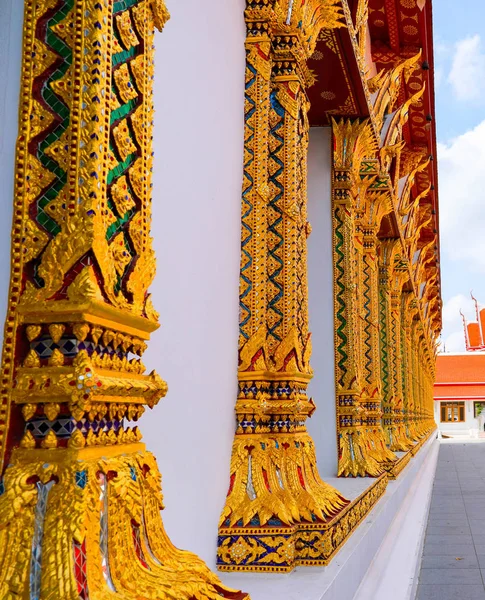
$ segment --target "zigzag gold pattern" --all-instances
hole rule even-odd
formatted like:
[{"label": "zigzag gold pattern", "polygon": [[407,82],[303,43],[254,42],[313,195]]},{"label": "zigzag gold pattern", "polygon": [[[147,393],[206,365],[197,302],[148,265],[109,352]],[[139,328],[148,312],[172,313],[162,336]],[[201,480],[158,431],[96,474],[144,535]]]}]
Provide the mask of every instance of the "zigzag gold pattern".
[{"label": "zigzag gold pattern", "polygon": [[[242,203],[242,248],[240,286],[239,391],[236,407],[237,426],[232,455],[230,485],[219,528],[218,568],[224,570],[289,571],[297,564],[326,564],[334,550],[319,551],[320,543],[335,549],[351,531],[344,515],[360,506],[368,510],[386,487],[386,476],[363,505],[357,501],[350,503],[334,489],[322,481],[318,473],[313,442],[306,430],[305,421],[316,408],[305,392],[313,373],[310,366],[311,346],[308,317],[307,264],[307,238],[311,230],[307,218],[307,198],[308,100],[305,89],[315,80],[307,65],[322,27],[342,26],[339,4],[333,0],[289,1],[247,0],[245,16],[247,28],[246,57],[244,168]],[[299,536],[311,538],[312,548],[298,542]]]},{"label": "zigzag gold pattern", "polygon": [[17,149],[10,293],[3,352],[0,428],[0,598],[117,599],[215,600],[222,597],[241,600],[248,595],[226,589],[197,556],[175,549],[165,533],[159,512],[162,507],[161,478],[154,458],[145,450],[138,427],[127,427],[124,420],[135,421],[166,394],[168,388],[155,371],[147,375],[141,357],[159,320],[147,291],[156,271],[150,235],[151,201],[154,28],[162,29],[169,16],[163,0],[25,0],[20,126]]},{"label": "zigzag gold pattern", "polygon": [[[332,120],[334,138],[332,207],[333,211],[336,380],[337,384],[337,417],[339,448],[339,476],[377,476],[387,470],[394,477],[403,467],[403,460],[398,461],[394,451],[409,452],[417,442],[433,430],[432,385],[434,374],[434,341],[437,333],[425,324],[424,305],[432,300],[437,291],[428,284],[429,298],[419,296],[433,241],[424,247],[418,242],[421,230],[431,222],[430,209],[419,204],[430,190],[424,190],[411,200],[413,185],[417,174],[428,166],[428,161],[419,153],[412,159],[409,153],[401,168],[401,156],[405,147],[402,130],[407,121],[410,106],[420,101],[424,88],[397,107],[400,85],[416,67],[420,53],[385,73],[379,74],[367,83],[376,96],[370,120]],[[384,218],[393,221],[396,237],[383,239],[380,230]],[[416,320],[421,337],[412,341]],[[426,357],[422,363],[416,361],[416,353]],[[394,111],[386,126],[385,117]],[[400,188],[400,177],[407,178]],[[364,5],[358,14],[366,14]],[[436,282],[436,272],[430,282]]]}]

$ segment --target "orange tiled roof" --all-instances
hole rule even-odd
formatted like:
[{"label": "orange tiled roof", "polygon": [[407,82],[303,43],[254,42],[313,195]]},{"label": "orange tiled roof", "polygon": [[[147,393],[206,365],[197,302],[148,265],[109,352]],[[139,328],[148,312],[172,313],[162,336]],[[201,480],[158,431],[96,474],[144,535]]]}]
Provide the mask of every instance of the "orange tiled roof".
[{"label": "orange tiled roof", "polygon": [[437,365],[436,382],[462,383],[463,382],[481,382],[485,387],[485,352],[472,353],[468,352],[463,354],[439,354],[437,357]]},{"label": "orange tiled roof", "polygon": [[440,354],[437,358],[437,370],[436,383],[434,389],[434,395],[435,399],[452,398],[467,398],[471,399],[478,398],[485,398],[485,352],[475,353],[468,352],[465,354]]},{"label": "orange tiled roof", "polygon": [[435,399],[466,397],[470,399],[477,398],[485,399],[485,384],[481,385],[460,385],[447,384],[443,385],[439,385],[434,387],[434,395]]},{"label": "orange tiled roof", "polygon": [[469,343],[470,348],[477,348],[483,345],[481,337],[481,332],[479,324],[477,322],[474,322],[467,324],[468,337]]}]

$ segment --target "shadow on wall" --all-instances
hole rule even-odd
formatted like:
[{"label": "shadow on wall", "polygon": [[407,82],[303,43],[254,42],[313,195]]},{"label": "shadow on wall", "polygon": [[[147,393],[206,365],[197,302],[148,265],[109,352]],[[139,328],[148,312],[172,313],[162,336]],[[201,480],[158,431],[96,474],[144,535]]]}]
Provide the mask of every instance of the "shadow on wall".
[{"label": "shadow on wall", "polygon": [[311,127],[310,134],[308,165],[308,219],[312,227],[312,232],[308,240],[309,316],[313,350],[311,362],[314,372],[314,377],[309,386],[308,394],[313,397],[317,408],[313,416],[306,422],[309,432],[315,442],[319,471],[323,478],[337,476],[336,411],[334,340],[333,267],[332,244],[331,199],[331,129],[327,127]]}]

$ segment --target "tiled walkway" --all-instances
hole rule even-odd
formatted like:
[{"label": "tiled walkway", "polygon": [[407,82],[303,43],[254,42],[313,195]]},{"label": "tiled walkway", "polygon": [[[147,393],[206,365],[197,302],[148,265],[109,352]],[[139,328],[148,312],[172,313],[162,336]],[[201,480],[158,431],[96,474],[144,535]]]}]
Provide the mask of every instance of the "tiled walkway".
[{"label": "tiled walkway", "polygon": [[429,515],[416,600],[485,600],[485,443],[441,443]]}]

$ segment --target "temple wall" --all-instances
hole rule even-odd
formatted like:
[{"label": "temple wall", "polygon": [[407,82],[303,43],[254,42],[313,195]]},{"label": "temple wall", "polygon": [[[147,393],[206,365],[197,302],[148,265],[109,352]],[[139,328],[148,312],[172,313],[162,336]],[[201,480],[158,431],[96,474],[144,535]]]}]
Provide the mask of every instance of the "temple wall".
[{"label": "temple wall", "polygon": [[8,293],[8,285],[10,270],[10,234],[11,234],[14,179],[15,146],[18,126],[18,115],[21,62],[22,29],[23,17],[23,3],[18,0],[0,0],[0,72],[1,76],[0,93],[0,202],[2,219],[0,219],[0,278],[2,282],[0,289],[0,330],[3,335],[3,325],[5,317]]},{"label": "temple wall", "polygon": [[308,273],[310,329],[312,336],[313,351],[311,363],[314,371],[314,377],[309,386],[308,395],[313,397],[317,408],[312,418],[307,421],[307,427],[315,442],[319,469],[322,476],[335,476],[337,468],[337,450],[336,435],[334,329],[332,232],[331,211],[331,128],[311,128],[310,135],[308,166],[308,219],[312,227],[312,233],[308,240]]},{"label": "temple wall", "polygon": [[234,411],[237,388],[238,300],[240,249],[240,212],[243,156],[243,100],[245,56],[244,0],[213,0],[200,9],[200,0],[168,3],[172,18],[161,35],[156,35],[154,200],[153,207],[153,234],[158,263],[156,280],[152,288],[155,306],[160,313],[161,329],[154,334],[144,361],[149,369],[155,368],[169,384],[169,394],[153,412],[145,415],[141,425],[147,447],[156,453],[162,475],[165,500],[164,522],[169,536],[176,545],[194,551],[211,565],[215,563],[217,524],[229,483],[229,468],[235,424]]},{"label": "temple wall", "polygon": [[[163,516],[167,533],[174,544],[199,554],[212,568],[215,564],[217,524],[228,487],[237,382],[238,311],[243,147],[244,55],[245,30],[243,16],[245,0],[210,0],[202,9],[200,0],[168,1],[172,16],[162,35],[156,35],[155,122],[152,232],[159,270],[151,290],[156,309],[160,312],[161,328],[154,334],[144,358],[148,370],[156,369],[169,385],[169,394],[152,412],[148,411],[141,423],[145,444],[157,457],[162,475],[166,509]],[[335,479],[337,469],[331,192],[331,128],[313,128],[310,135],[308,170],[308,218],[314,230],[308,241],[308,268],[310,329],[314,335],[312,364],[315,374],[308,390],[318,408],[307,424],[315,443],[320,474],[353,501],[374,481],[362,479]],[[298,569],[289,581],[286,575],[248,576],[225,574],[225,581],[252,591],[254,597],[296,597],[350,600],[426,458],[422,451],[400,479],[391,483],[382,502],[378,504],[329,568],[316,571]],[[0,224],[0,322],[4,317],[8,290],[15,139],[17,135],[23,0],[0,0],[0,169],[2,216]]]},{"label": "temple wall", "polygon": [[[162,326],[154,335],[143,360],[149,369],[155,368],[169,383],[169,394],[154,411],[144,416],[141,426],[148,448],[156,454],[163,477],[165,501],[164,521],[169,535],[176,545],[193,550],[212,565],[215,557],[217,523],[228,485],[236,392],[238,300],[238,278],[240,254],[240,206],[242,171],[244,61],[244,0],[228,3],[222,0],[209,3],[204,10],[204,24],[192,17],[198,12],[198,0],[170,5],[172,17],[162,35],[156,36],[157,58],[155,85],[155,140],[153,233],[159,268],[152,291]],[[309,239],[309,299],[315,376],[309,390],[318,407],[307,427],[316,442],[320,472],[325,476],[334,475],[336,466],[332,272],[330,203],[330,128],[315,128],[311,130],[309,154],[309,219],[314,230]],[[15,140],[17,136],[23,5],[15,0],[2,0],[0,7],[0,72],[6,75],[0,90],[0,196],[3,217],[0,223],[0,274],[8,282]],[[8,289],[5,284],[0,291],[0,318],[3,323]],[[215,36],[221,44],[211,43]],[[192,509],[197,496],[197,510]]]},{"label": "temple wall", "polygon": [[434,414],[435,420],[439,428],[442,432],[451,434],[456,433],[462,434],[466,433],[473,437],[478,434],[480,426],[479,419],[474,417],[474,401],[470,400],[464,399],[465,407],[465,421],[461,422],[441,422],[441,401],[434,400]]}]

